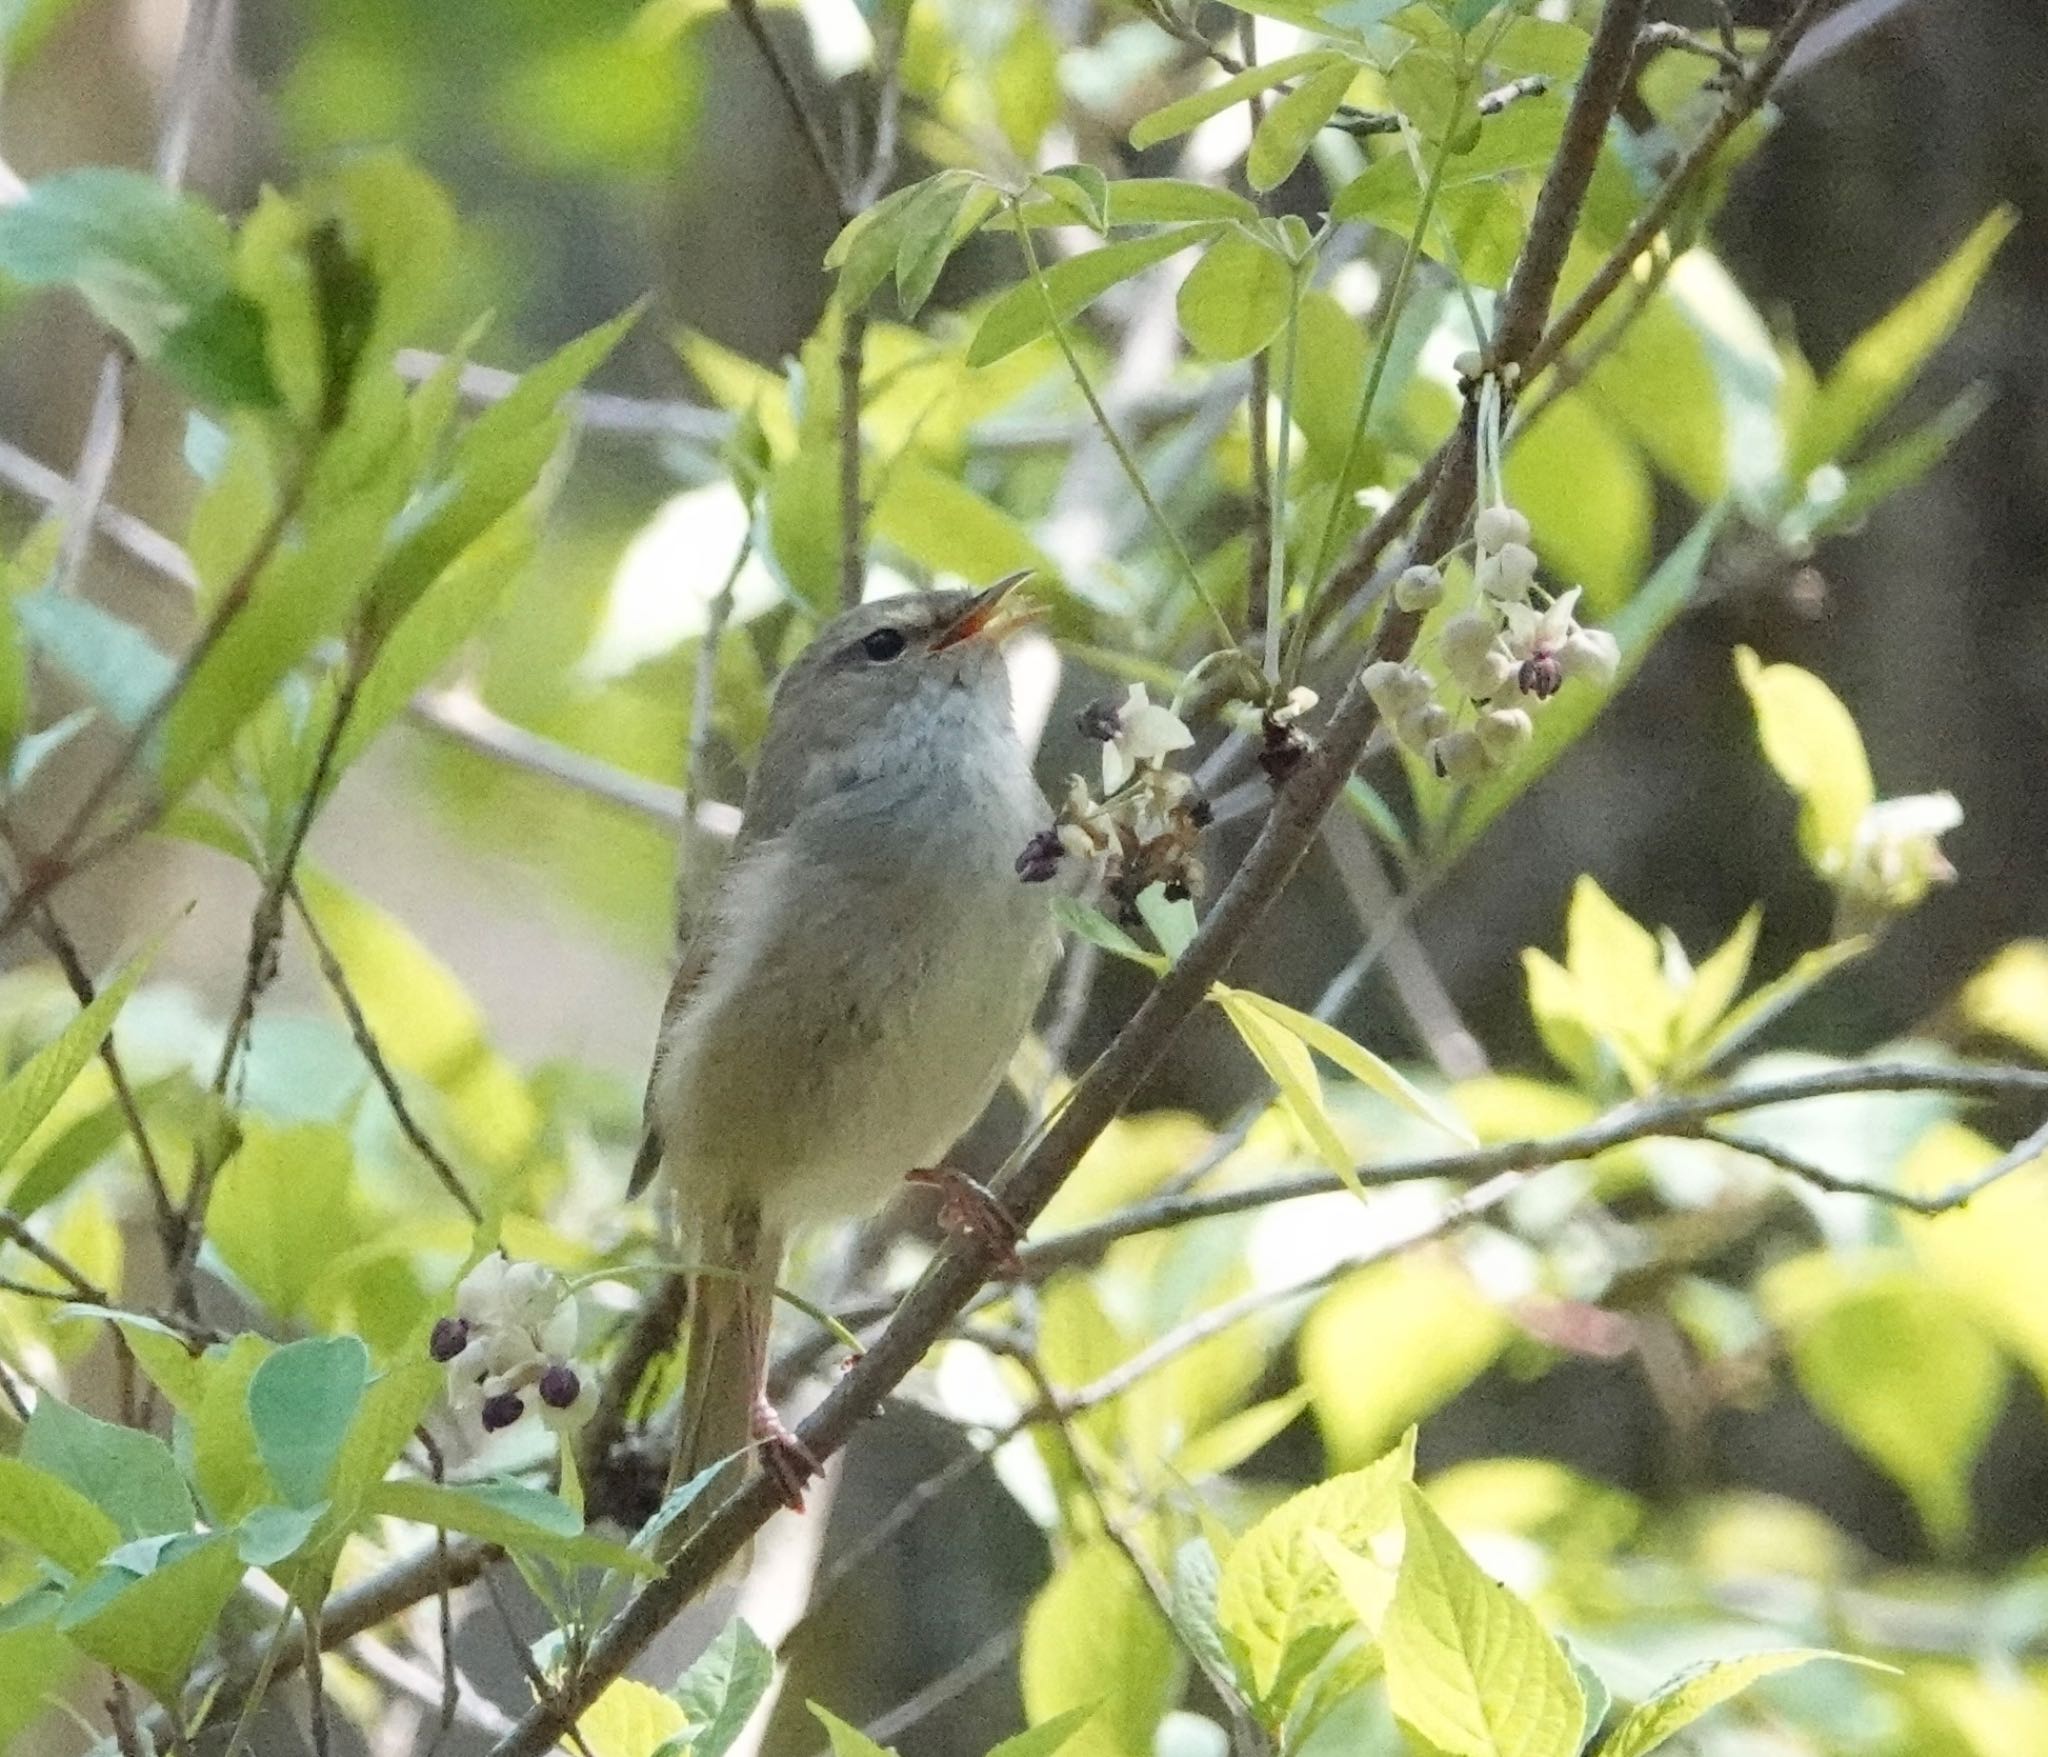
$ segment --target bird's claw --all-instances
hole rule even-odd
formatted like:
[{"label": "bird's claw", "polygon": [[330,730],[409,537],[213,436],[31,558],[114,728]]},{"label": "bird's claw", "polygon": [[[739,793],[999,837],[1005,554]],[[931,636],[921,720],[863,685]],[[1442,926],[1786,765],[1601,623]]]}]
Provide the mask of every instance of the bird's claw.
[{"label": "bird's claw", "polygon": [[756,1400],[751,1415],[751,1430],[758,1445],[761,1467],[783,1504],[796,1513],[804,1511],[804,1491],[809,1482],[820,1474],[823,1466],[764,1396]]},{"label": "bird's claw", "polygon": [[939,1190],[941,1197],[937,1215],[939,1227],[951,1236],[968,1238],[982,1245],[998,1272],[1014,1276],[1023,1272],[1016,1248],[1023,1236],[1023,1228],[995,1194],[966,1174],[947,1167],[913,1170],[906,1179],[912,1184]]}]

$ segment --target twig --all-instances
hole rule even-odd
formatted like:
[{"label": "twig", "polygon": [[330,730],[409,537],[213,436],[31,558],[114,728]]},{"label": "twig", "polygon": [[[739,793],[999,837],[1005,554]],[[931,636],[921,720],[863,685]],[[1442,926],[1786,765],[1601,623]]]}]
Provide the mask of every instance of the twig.
[{"label": "twig", "polygon": [[847,192],[817,119],[760,14],[757,0],[729,0],[730,10],[753,41],[779,91],[784,108],[796,129],[801,145],[832,200],[842,224],[853,216],[847,211]]},{"label": "twig", "polygon": [[344,1014],[354,1042],[383,1095],[399,1129],[449,1195],[474,1222],[481,1223],[484,1212],[469,1193],[458,1172],[434,1144],[414,1115],[379,1044],[345,971],[295,880],[286,882],[286,892],[306,934],[324,978]]},{"label": "twig", "polygon": [[[1878,1063],[1832,1069],[1713,1092],[1634,1101],[1579,1129],[1545,1139],[1523,1139],[1456,1153],[1363,1164],[1354,1173],[1367,1188],[1434,1179],[1465,1181],[1594,1157],[1615,1147],[1651,1137],[1701,1138],[1715,1118],[1848,1093],[1943,1091],[1981,1098],[2048,1094],[2048,1071],[2023,1068],[1949,1067]],[[1309,1173],[1221,1191],[1173,1194],[1133,1205],[1097,1222],[1018,1247],[1025,1273],[1034,1278],[1092,1259],[1121,1238],[1345,1189],[1347,1184],[1333,1173]],[[1987,1172],[1943,1198],[1908,1197],[1902,1204],[1928,1213],[1959,1205],[1993,1180]],[[1873,1185],[1857,1192],[1896,1202],[1902,1193]],[[2005,1164],[1990,1168],[2002,1176],[2030,1161]]]},{"label": "twig", "polygon": [[66,1283],[70,1291],[60,1297],[100,1305],[111,1305],[110,1297],[57,1251],[42,1240],[19,1217],[8,1211],[0,1210],[0,1236],[4,1236]]},{"label": "twig", "polygon": [[1996,1183],[2039,1162],[2048,1152],[2048,1124],[2044,1124],[1976,1174],[1929,1195],[1832,1173],[1797,1154],[1772,1143],[1710,1127],[1699,1130],[1699,1137],[1764,1161],[1825,1192],[1863,1196],[1918,1215],[1935,1216],[1956,1210]]},{"label": "twig", "polygon": [[[75,589],[87,558],[101,507],[110,488],[129,413],[131,353],[125,341],[116,341],[104,356],[73,477],[73,487],[65,513],[66,524],[53,575],[55,590],[65,594]],[[173,191],[182,185],[206,76],[225,33],[222,28],[230,13],[230,0],[194,0],[187,11],[167,90],[164,119],[157,141],[153,167],[160,182]]]},{"label": "twig", "polygon": [[[861,1729],[867,1738],[881,1744],[902,1736],[992,1674],[1017,1651],[1022,1635],[1015,1624],[994,1631],[965,1657],[906,1700],[868,1721]],[[828,1752],[818,1752],[814,1757],[830,1757]]]},{"label": "twig", "polygon": [[838,432],[838,481],[840,522],[839,601],[842,609],[852,608],[862,600],[865,581],[864,522],[861,427],[863,366],[867,319],[864,311],[841,309],[841,338],[837,359],[839,383]]},{"label": "twig", "polygon": [[688,1280],[683,1274],[668,1274],[650,1291],[603,1379],[596,1407],[577,1442],[584,1480],[594,1485],[604,1480],[606,1463],[624,1432],[628,1410],[654,1360],[673,1346],[687,1304]]},{"label": "twig", "polygon": [[144,1757],[145,1750],[136,1721],[132,1699],[125,1679],[117,1673],[112,1677],[110,1690],[105,1704],[116,1747],[122,1757]]}]

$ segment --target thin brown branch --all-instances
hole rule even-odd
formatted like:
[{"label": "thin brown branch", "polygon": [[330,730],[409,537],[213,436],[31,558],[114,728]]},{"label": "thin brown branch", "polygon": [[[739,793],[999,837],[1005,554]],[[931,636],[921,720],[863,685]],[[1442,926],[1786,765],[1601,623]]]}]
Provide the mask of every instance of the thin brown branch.
[{"label": "thin brown branch", "polygon": [[393,1070],[383,1053],[346,972],[296,882],[288,881],[285,888],[328,986],[342,1010],[356,1047],[370,1070],[401,1133],[428,1166],[437,1181],[473,1222],[482,1223],[484,1213],[467,1189],[459,1173],[435,1145],[411,1110]]},{"label": "thin brown branch", "polygon": [[[1353,1174],[1368,1188],[1428,1180],[1471,1181],[1510,1171],[1530,1171],[1579,1160],[1646,1138],[1700,1138],[1722,1117],[1845,1094],[1943,1092],[1978,1098],[2048,1095],[2048,1071],[2024,1068],[1877,1063],[1836,1068],[1712,1092],[1631,1101],[1583,1128],[1547,1138],[1510,1141],[1461,1152],[1363,1164]],[[1347,1183],[1333,1173],[1309,1173],[1208,1193],[1177,1193],[1135,1204],[1094,1223],[1019,1247],[1025,1273],[1034,1278],[1095,1259],[1121,1238],[1346,1189]],[[1939,1199],[1954,1207],[1984,1185],[1973,1179],[1974,1187]],[[1856,1192],[1893,1200],[1900,1194],[1875,1185]]]},{"label": "thin brown branch", "polygon": [[1959,1209],[1985,1190],[2048,1156],[2048,1124],[2044,1124],[1980,1171],[1932,1194],[1917,1192],[1833,1173],[1800,1155],[1771,1142],[1711,1127],[1701,1129],[1698,1137],[1761,1160],[1814,1187],[1830,1193],[1857,1195],[1922,1216],[1938,1216]]},{"label": "thin brown branch", "polygon": [[838,483],[840,520],[839,599],[842,610],[858,605],[864,593],[865,566],[861,423],[863,375],[867,318],[863,311],[842,310],[840,343],[837,359],[839,384]]},{"label": "thin brown branch", "polygon": [[[22,1219],[8,1211],[0,1210],[0,1234],[65,1282],[69,1291],[57,1297],[101,1305],[111,1305],[110,1296],[60,1253],[37,1236]],[[26,1287],[17,1290],[26,1293],[34,1293],[39,1290]]]},{"label": "thin brown branch", "polygon": [[848,193],[812,105],[808,102],[763,17],[756,0],[729,0],[730,10],[751,39],[769,71],[805,153],[829,195],[842,224],[854,217],[849,210]]}]

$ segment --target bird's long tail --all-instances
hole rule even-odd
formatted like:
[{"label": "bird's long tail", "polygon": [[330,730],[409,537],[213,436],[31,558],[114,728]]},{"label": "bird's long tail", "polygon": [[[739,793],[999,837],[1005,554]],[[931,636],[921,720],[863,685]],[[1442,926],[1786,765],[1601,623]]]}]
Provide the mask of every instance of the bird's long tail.
[{"label": "bird's long tail", "polygon": [[[764,1391],[767,1350],[773,1312],[773,1283],[780,1266],[781,1237],[766,1227],[756,1204],[726,1206],[702,1224],[693,1253],[697,1261],[722,1273],[692,1275],[686,1329],[685,1377],[668,1488],[672,1492],[721,1460],[745,1451],[753,1441],[753,1412]],[[698,1495],[671,1533],[671,1544],[682,1542],[737,1483],[746,1464],[743,1457]]]}]

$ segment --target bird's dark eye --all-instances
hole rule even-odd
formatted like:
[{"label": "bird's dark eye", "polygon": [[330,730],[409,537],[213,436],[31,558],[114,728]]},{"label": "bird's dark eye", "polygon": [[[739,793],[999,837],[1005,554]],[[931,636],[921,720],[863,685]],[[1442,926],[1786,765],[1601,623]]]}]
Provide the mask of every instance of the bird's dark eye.
[{"label": "bird's dark eye", "polygon": [[882,627],[868,634],[860,644],[868,659],[878,662],[890,661],[901,655],[906,647],[905,637],[898,629],[891,627]]}]

